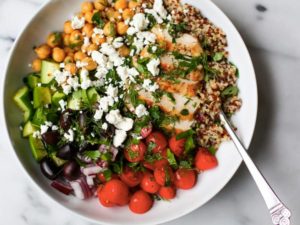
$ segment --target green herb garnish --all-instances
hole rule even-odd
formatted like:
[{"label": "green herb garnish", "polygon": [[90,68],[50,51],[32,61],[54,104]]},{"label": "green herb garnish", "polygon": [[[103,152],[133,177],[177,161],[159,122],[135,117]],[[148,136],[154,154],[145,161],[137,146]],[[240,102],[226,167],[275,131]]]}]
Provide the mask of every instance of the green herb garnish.
[{"label": "green herb garnish", "polygon": [[235,96],[237,95],[239,91],[237,87],[235,86],[228,86],[228,87],[224,89],[221,93],[221,97],[225,98],[226,97],[230,97]]},{"label": "green herb garnish", "polygon": [[98,26],[99,28],[103,28],[105,24],[105,23],[101,16],[100,12],[97,12],[93,14],[92,18],[92,22]]}]

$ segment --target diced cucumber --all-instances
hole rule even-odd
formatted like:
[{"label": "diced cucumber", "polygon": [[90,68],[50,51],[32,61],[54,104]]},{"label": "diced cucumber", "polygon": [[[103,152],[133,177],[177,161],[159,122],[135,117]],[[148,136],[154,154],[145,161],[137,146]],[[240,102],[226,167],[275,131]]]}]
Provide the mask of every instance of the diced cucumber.
[{"label": "diced cucumber", "polygon": [[53,80],[54,76],[54,72],[59,69],[59,64],[56,64],[58,63],[43,60],[42,62],[41,71],[41,83],[46,84],[50,83]]},{"label": "diced cucumber", "polygon": [[21,88],[16,92],[16,93],[13,98],[15,102],[20,109],[25,112],[30,110],[32,107],[31,102],[30,104],[29,88],[25,86]]},{"label": "diced cucumber", "polygon": [[43,124],[44,124],[44,123],[47,119],[45,111],[42,107],[40,108],[38,108],[35,112],[33,117],[32,122],[34,125],[39,126]]},{"label": "diced cucumber", "polygon": [[67,105],[67,107],[73,110],[78,110],[82,109],[85,104],[89,104],[89,102],[87,94],[85,90],[79,90],[75,92],[74,92],[70,98],[69,99]]},{"label": "diced cucumber", "polygon": [[26,123],[23,128],[23,137],[27,137],[34,133],[38,128],[30,121],[26,122]]},{"label": "diced cucumber", "polygon": [[36,87],[38,84],[39,82],[40,84],[40,77],[36,74],[33,73],[33,74],[28,75],[25,79],[25,83],[32,89]]},{"label": "diced cucumber", "polygon": [[31,108],[30,109],[24,112],[23,117],[24,122],[26,122],[32,118],[34,114],[34,110],[35,109]]},{"label": "diced cucumber", "polygon": [[49,88],[47,87],[35,87],[33,93],[33,102],[34,108],[37,108],[51,103],[51,92]]},{"label": "diced cucumber", "polygon": [[56,166],[60,167],[66,163],[68,161],[59,158],[57,157],[55,152],[54,152],[50,154],[50,157],[56,165]]},{"label": "diced cucumber", "polygon": [[87,96],[90,103],[93,104],[100,100],[101,97],[100,96],[95,88],[89,88],[87,91]]},{"label": "diced cucumber", "polygon": [[59,106],[59,101],[65,99],[66,95],[64,93],[60,92],[55,92],[52,97],[52,102],[54,105]]},{"label": "diced cucumber", "polygon": [[30,135],[29,138],[29,142],[30,146],[33,156],[34,157],[36,161],[40,161],[42,159],[46,156],[47,156],[47,151],[46,151],[44,146],[41,140],[37,138],[34,138],[33,135]]}]

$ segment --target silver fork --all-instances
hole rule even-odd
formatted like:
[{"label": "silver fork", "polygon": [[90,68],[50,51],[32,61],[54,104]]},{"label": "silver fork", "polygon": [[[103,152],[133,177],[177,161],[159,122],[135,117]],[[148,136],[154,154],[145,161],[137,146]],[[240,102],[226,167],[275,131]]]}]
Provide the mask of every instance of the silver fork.
[{"label": "silver fork", "polygon": [[256,184],[262,195],[271,215],[272,222],[276,225],[290,225],[290,221],[291,213],[280,200],[270,186],[252,160],[249,156],[245,148],[242,143],[238,137],[235,133],[229,121],[222,110],[219,116],[221,121],[221,122],[227,131],[235,145],[238,151],[246,165]]}]

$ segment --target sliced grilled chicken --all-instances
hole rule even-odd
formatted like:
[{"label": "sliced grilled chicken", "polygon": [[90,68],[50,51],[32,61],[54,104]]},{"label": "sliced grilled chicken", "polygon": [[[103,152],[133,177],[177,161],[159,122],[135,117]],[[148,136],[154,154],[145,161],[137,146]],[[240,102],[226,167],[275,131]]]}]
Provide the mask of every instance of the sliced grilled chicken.
[{"label": "sliced grilled chicken", "polygon": [[194,56],[200,56],[203,51],[203,50],[197,38],[189,34],[184,34],[180,37],[176,39],[175,43],[172,42],[172,38],[167,29],[162,28],[159,26],[155,26],[152,28],[152,32],[156,35],[158,42],[164,42],[168,51],[177,51],[183,54]]},{"label": "sliced grilled chicken", "polygon": [[193,120],[193,116],[200,103],[200,99],[196,97],[193,97],[189,98],[184,96],[180,94],[174,93],[173,95],[174,101],[167,96],[168,95],[163,95],[158,103],[157,101],[156,103],[155,99],[150,92],[146,91],[142,89],[142,90],[139,91],[139,98],[143,100],[149,105],[158,105],[161,109],[161,110],[170,115],[174,115],[178,116],[181,120]]},{"label": "sliced grilled chicken", "polygon": [[161,89],[167,92],[173,93],[177,93],[185,96],[192,97],[196,96],[197,92],[197,91],[199,88],[199,82],[191,81],[192,80],[183,79],[179,78],[181,79],[178,79],[178,82],[174,82],[167,80],[161,79],[157,79],[157,81],[156,81],[160,88]]},{"label": "sliced grilled chicken", "polygon": [[174,123],[176,124],[172,124],[166,125],[163,127],[168,130],[173,131],[177,134],[188,130],[192,128],[191,127],[194,123],[196,121],[192,120],[180,120],[176,122]]}]

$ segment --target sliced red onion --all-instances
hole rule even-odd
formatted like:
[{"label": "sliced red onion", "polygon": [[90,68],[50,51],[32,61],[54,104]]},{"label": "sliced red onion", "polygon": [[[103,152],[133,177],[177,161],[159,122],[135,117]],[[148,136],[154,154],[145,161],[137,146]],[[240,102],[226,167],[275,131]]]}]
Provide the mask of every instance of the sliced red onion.
[{"label": "sliced red onion", "polygon": [[54,188],[62,193],[66,195],[69,195],[72,191],[73,190],[71,186],[60,181],[56,180],[52,182],[51,185]]},{"label": "sliced red onion", "polygon": [[86,177],[86,181],[89,186],[90,187],[94,186],[94,181],[95,175],[91,175],[93,176],[88,176]]},{"label": "sliced red onion", "polygon": [[152,131],[153,128],[152,123],[149,123],[149,125],[145,127],[144,126],[141,130],[140,136],[141,134],[142,138],[146,138]]},{"label": "sliced red onion", "polygon": [[103,144],[101,146],[100,144],[99,150],[102,154],[103,153],[107,152],[108,148],[108,146]]},{"label": "sliced red onion", "polygon": [[78,198],[82,200],[85,198],[83,190],[79,181],[77,180],[78,181],[74,181],[70,182],[70,184],[74,191],[74,195]]},{"label": "sliced red onion", "polygon": [[115,161],[117,155],[119,151],[118,150],[118,149],[112,146],[110,149],[110,152],[114,155],[112,157],[112,161]]},{"label": "sliced red onion", "polygon": [[97,163],[97,165],[101,167],[102,169],[103,167],[103,170],[107,168],[108,166],[108,162],[104,160],[99,160]]},{"label": "sliced red onion", "polygon": [[97,165],[93,165],[95,164],[91,165],[86,166],[88,167],[82,168],[82,173],[86,176],[95,175],[103,171],[104,169],[104,168]]},{"label": "sliced red onion", "polygon": [[85,199],[92,197],[94,193],[92,192],[87,183],[85,177],[82,177],[78,179],[78,180],[70,182],[71,187],[73,188],[75,196],[80,199],[82,200]]}]

